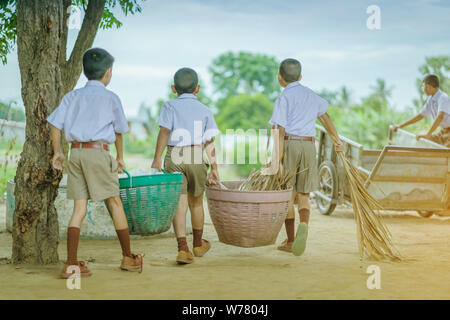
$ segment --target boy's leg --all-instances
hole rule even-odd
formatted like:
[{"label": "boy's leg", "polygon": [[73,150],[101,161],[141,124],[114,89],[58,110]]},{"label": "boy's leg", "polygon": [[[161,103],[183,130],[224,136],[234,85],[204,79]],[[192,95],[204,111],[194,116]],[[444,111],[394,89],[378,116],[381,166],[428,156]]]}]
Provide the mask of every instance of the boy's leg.
[{"label": "boy's leg", "polygon": [[119,196],[114,196],[105,200],[106,206],[113,220],[115,228],[122,250],[122,256],[123,254],[122,262],[120,268],[123,270],[133,271],[137,271],[142,272],[143,256],[131,253],[129,229],[122,203]]},{"label": "boy's leg", "polygon": [[78,265],[77,255],[78,243],[79,245],[80,230],[82,223],[86,215],[87,210],[87,206],[88,200],[74,200],[74,208],[72,216],[68,226],[67,237],[67,264],[72,265]]},{"label": "boy's leg", "polygon": [[288,213],[285,220],[285,228],[287,236],[287,239],[284,241],[282,243],[278,248],[279,250],[284,251],[291,252],[292,248],[292,244],[295,239],[295,206],[294,206],[296,202],[297,192],[293,191],[291,200],[289,203],[288,209]]},{"label": "boy's leg", "polygon": [[191,214],[191,220],[193,232],[193,247],[194,255],[201,257],[210,249],[210,245],[208,241],[202,239],[204,223],[204,218],[203,195],[203,191],[200,195],[196,196],[192,193],[188,193],[188,201],[189,207]]},{"label": "boy's leg", "polygon": [[129,231],[128,225],[126,217],[120,197],[116,196],[115,197],[111,197],[105,200],[106,207],[111,215],[114,225],[117,234],[119,239],[122,250],[123,256],[131,257],[131,253]]},{"label": "boy's leg", "polygon": [[188,264],[194,261],[192,254],[189,249],[186,238],[186,217],[188,206],[188,197],[187,193],[182,193],[180,198],[173,222],[174,231],[175,233],[178,245],[178,254],[176,260],[178,264]]},{"label": "boy's leg", "polygon": [[85,278],[93,274],[86,266],[83,261],[78,261],[77,254],[78,247],[80,235],[80,229],[83,221],[86,215],[87,210],[87,206],[88,200],[74,200],[74,208],[72,216],[68,226],[67,235],[67,260],[60,274],[61,278],[67,279],[74,274],[75,270],[72,270],[69,272],[68,268],[72,266],[76,266],[79,268],[80,276]]}]

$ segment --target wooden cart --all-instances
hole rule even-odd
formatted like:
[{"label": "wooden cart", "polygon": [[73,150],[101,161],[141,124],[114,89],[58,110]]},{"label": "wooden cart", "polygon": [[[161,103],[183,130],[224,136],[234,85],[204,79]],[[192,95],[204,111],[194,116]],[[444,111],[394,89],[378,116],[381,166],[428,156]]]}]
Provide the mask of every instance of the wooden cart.
[{"label": "wooden cart", "polygon": [[[369,191],[380,203],[384,210],[416,211],[425,218],[435,214],[445,216],[450,215],[450,149],[427,140],[416,141],[415,135],[400,129],[394,138],[390,135],[390,144],[382,150],[365,150],[362,145],[344,137],[340,137],[344,144],[346,157],[366,176],[365,184]],[[330,215],[338,204],[344,204],[351,205],[350,186],[343,165],[336,155],[333,145],[324,128],[317,125],[318,158],[319,190],[314,193],[320,213]]]}]

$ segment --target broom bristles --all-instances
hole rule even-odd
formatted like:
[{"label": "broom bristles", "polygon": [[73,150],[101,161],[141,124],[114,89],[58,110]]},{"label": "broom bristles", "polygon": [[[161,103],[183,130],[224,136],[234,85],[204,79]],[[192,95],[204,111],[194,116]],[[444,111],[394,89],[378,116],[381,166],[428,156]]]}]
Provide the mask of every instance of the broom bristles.
[{"label": "broom bristles", "polygon": [[[400,254],[392,243],[392,238],[391,234],[378,213],[373,210],[383,209],[380,204],[367,190],[364,185],[365,180],[362,172],[353,166],[353,165],[345,156],[343,152],[337,152],[338,155],[342,162],[350,184],[353,209],[357,230],[357,235],[359,251],[361,258],[365,256],[378,260],[387,259],[393,261],[399,261],[402,259]],[[337,139],[333,136],[329,134],[334,145],[337,145]]]}]

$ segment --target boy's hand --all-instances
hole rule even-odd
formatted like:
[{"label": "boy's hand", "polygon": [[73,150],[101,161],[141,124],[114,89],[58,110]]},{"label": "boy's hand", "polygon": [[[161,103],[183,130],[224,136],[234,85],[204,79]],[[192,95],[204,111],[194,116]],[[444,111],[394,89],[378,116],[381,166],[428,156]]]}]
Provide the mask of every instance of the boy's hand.
[{"label": "boy's hand", "polygon": [[391,129],[393,132],[397,132],[397,131],[400,127],[400,125],[393,125],[391,128]]},{"label": "boy's hand", "polygon": [[162,168],[162,164],[161,159],[154,159],[152,163],[151,168],[155,168],[156,169],[160,172]]},{"label": "boy's hand", "polygon": [[217,168],[211,169],[207,179],[207,184],[210,185],[215,184],[215,182],[220,181],[219,175],[218,173],[218,169]]},{"label": "boy's hand", "polygon": [[123,159],[119,158],[115,159],[117,160],[118,166],[118,171],[119,173],[123,173],[123,169],[127,168],[126,167]]},{"label": "boy's hand", "polygon": [[56,153],[55,153],[52,159],[52,164],[54,169],[61,171],[63,170],[64,162],[65,162],[65,158],[62,152],[58,152]]}]

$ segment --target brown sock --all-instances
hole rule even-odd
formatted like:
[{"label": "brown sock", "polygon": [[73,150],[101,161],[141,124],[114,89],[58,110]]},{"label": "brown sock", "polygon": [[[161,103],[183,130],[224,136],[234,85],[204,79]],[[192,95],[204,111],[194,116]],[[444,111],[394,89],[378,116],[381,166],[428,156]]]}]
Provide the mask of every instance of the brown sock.
[{"label": "brown sock", "polygon": [[287,241],[289,242],[293,242],[295,239],[295,227],[294,229],[295,218],[285,219],[285,227],[287,235]]},{"label": "brown sock", "polygon": [[310,209],[303,208],[299,210],[300,222],[305,222],[303,223],[309,224]]},{"label": "brown sock", "polygon": [[78,263],[77,256],[77,252],[80,234],[80,228],[74,227],[68,227],[67,236],[67,264],[72,265],[77,265]]},{"label": "brown sock", "polygon": [[184,251],[189,252],[189,246],[188,248],[186,237],[179,237],[181,238],[177,238],[178,246],[178,251]]},{"label": "brown sock", "polygon": [[202,239],[203,229],[193,229],[193,246],[196,247],[201,247],[202,245]]},{"label": "brown sock", "polygon": [[132,257],[131,256],[130,241],[129,230],[127,227],[126,229],[118,230],[116,230],[116,232],[118,236],[122,250],[123,257],[124,256]]}]

